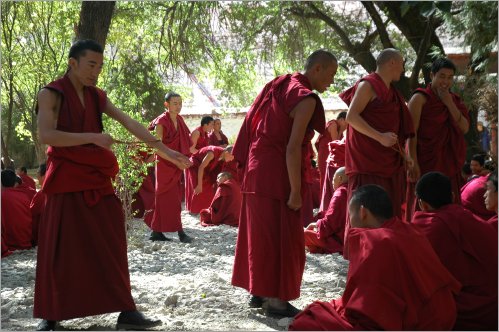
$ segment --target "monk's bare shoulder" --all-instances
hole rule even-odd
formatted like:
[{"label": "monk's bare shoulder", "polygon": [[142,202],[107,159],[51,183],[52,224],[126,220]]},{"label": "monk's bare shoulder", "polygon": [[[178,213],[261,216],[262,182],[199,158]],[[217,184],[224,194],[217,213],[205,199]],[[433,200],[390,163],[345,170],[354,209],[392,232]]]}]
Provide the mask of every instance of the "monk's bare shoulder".
[{"label": "monk's bare shoulder", "polygon": [[367,99],[368,97],[370,102],[376,98],[376,94],[370,82],[364,80],[360,82],[357,89],[356,94],[362,95],[362,96]]},{"label": "monk's bare shoulder", "polygon": [[38,103],[38,111],[43,112],[50,111],[57,114],[59,110],[60,106],[61,97],[60,93],[50,89],[42,88],[38,93],[37,99]]},{"label": "monk's bare shoulder", "polygon": [[411,98],[410,102],[411,102],[422,105],[426,103],[427,99],[427,96],[423,93],[416,91]]}]

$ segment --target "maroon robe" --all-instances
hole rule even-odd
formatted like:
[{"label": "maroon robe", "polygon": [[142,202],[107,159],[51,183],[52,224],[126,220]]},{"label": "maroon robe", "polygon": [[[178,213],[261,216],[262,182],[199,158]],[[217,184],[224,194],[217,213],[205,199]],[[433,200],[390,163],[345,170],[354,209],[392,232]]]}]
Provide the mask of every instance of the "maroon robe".
[{"label": "maroon robe", "polygon": [[[335,122],[339,130],[339,126],[336,120],[331,120],[326,123],[325,129],[323,133],[319,135],[315,143],[315,145],[317,152],[317,161],[320,174],[320,192],[322,192],[324,184],[326,172],[327,165],[326,161],[328,157],[329,151],[328,145],[332,140],[328,128]],[[341,140],[343,134],[340,134],[337,140]]]},{"label": "maroon robe", "polygon": [[496,214],[495,211],[487,210],[483,197],[486,191],[486,184],[488,175],[484,175],[475,178],[469,181],[462,186],[460,193],[461,202],[462,206],[470,211],[477,216],[484,220],[487,220]]},{"label": "maroon robe", "polygon": [[305,244],[309,249],[311,253],[326,253],[328,254],[338,252],[342,253],[343,251],[344,234],[346,219],[346,212],[348,207],[347,200],[348,191],[347,184],[341,184],[334,193],[324,217],[317,221],[317,232],[314,231],[305,233]]},{"label": "maroon robe", "polygon": [[316,167],[311,169],[312,181],[311,185],[310,183],[310,188],[312,195],[313,208],[316,209],[320,207],[321,196],[320,185],[320,174],[319,169]]},{"label": "maroon robe", "polygon": [[22,180],[23,184],[24,185],[35,190],[36,190],[36,184],[35,180],[28,175],[26,174],[22,174],[20,175],[19,175]]},{"label": "maroon robe", "polygon": [[[433,91],[430,84],[425,89],[419,88],[414,92],[423,94],[427,99],[421,111],[421,115],[417,135],[417,158],[420,169],[421,176],[429,172],[436,171],[440,172],[449,177],[455,197],[455,202],[460,204],[460,199],[459,190],[462,184],[461,168],[464,163],[466,155],[466,143],[463,134],[447,108],[440,99]],[[419,209],[415,195],[415,187],[416,183],[408,182],[406,194],[407,207],[405,220],[409,222],[412,218],[413,213]],[[454,102],[464,118],[470,121],[467,108],[457,94],[451,93]]]},{"label": "maroon robe", "polygon": [[233,179],[230,179],[219,185],[209,208],[201,210],[200,214],[201,226],[208,226],[224,224],[237,227],[239,223],[239,217],[241,209],[241,190],[238,182]]},{"label": "maroon robe", "polygon": [[209,145],[209,140],[208,133],[203,130],[202,126],[200,126],[196,128],[195,129],[193,132],[197,129],[200,134],[200,135],[196,143],[195,149],[198,150]]},{"label": "maroon robe", "polygon": [[14,186],[10,188],[2,188],[1,195],[1,201],[2,205],[1,214],[2,218],[1,223],[2,238],[8,249],[12,251],[16,250],[32,248],[32,221],[31,214],[29,209],[30,201],[23,191]]},{"label": "maroon robe", "polygon": [[143,177],[143,181],[137,192],[133,196],[134,201],[132,203],[132,211],[134,211],[134,218],[144,218],[144,222],[150,227],[152,219],[152,216],[154,212],[153,207],[155,195],[155,187],[154,183],[155,181],[154,170],[155,166],[153,167],[147,167],[147,174]]},{"label": "maroon robe", "polygon": [[497,212],[496,214],[486,221],[486,222],[494,227],[497,233],[498,227],[498,217]]},{"label": "maroon robe", "polygon": [[379,228],[351,228],[348,235],[349,239],[350,264],[345,289],[342,297],[329,302],[315,301],[296,316],[288,330],[447,330],[452,329],[456,316],[456,307],[453,295],[459,291],[460,285],[440,262],[427,239],[411,225],[395,218],[386,222]]},{"label": "maroon robe", "polygon": [[321,194],[321,200],[319,208],[320,211],[325,211],[328,207],[332,196],[334,191],[333,184],[333,180],[335,172],[341,167],[345,167],[345,138],[333,141],[328,144],[329,150],[329,154],[326,163],[326,171],[323,188]]},{"label": "maroon robe", "polygon": [[428,212],[416,211],[412,221],[427,237],[441,262],[462,285],[461,292],[456,296],[457,312],[457,319],[454,330],[492,330],[497,331],[498,321],[498,284],[498,256],[497,251],[498,239],[496,229],[492,226],[474,216],[460,205],[450,204],[434,211]]},{"label": "maroon robe", "polygon": [[[121,203],[114,193],[111,180],[118,172],[117,160],[111,151],[91,144],[68,147],[49,147],[46,176],[42,189],[47,195],[45,210],[40,220],[34,304],[34,317],[57,321],[118,311],[128,311],[136,309],[131,293],[127,256],[127,248],[124,217]],[[107,101],[105,91],[92,87],[84,87],[85,108],[82,104],[68,76],[64,77],[49,84],[46,88],[57,91],[63,97],[57,123],[57,130],[69,132],[89,132],[100,133],[102,129],[101,116]]]},{"label": "maroon robe", "polygon": [[[219,160],[224,150],[224,148],[216,146],[207,146],[202,148],[190,157],[190,161],[194,164],[186,170],[186,181],[185,185],[186,199],[186,209],[191,213],[197,214],[203,209],[208,208],[213,199],[215,192],[216,180],[218,175],[221,171],[225,160]],[[208,165],[204,170],[203,177],[202,192],[196,195],[193,193],[198,183],[198,169],[208,152],[211,152],[215,155]]]},{"label": "maroon robe", "polygon": [[38,244],[39,225],[41,217],[45,209],[46,199],[46,194],[40,189],[35,195],[31,201],[30,205],[30,209],[32,218],[32,245],[35,246]]},{"label": "maroon robe", "polygon": [[[182,230],[181,215],[181,192],[180,183],[182,172],[176,165],[162,158],[157,154],[155,154],[155,189],[154,202],[152,206],[153,212],[146,215],[145,221],[153,231],[160,232],[173,232]],[[176,129],[170,116],[169,112],[165,112],[150,123],[148,129],[153,130],[157,124],[163,126],[162,143],[169,148],[185,155],[189,155],[189,148],[192,143],[189,136],[190,132],[183,119],[179,114],[176,118],[178,124]]]},{"label": "maroon robe", "polygon": [[232,161],[224,163],[221,170],[223,172],[228,172],[233,176],[231,177],[237,181],[240,185],[242,182],[241,170],[237,167],[237,163],[236,160],[232,160]]},{"label": "maroon robe", "polygon": [[227,136],[221,131],[219,133],[221,137],[220,141],[215,134],[215,132],[213,131],[209,134],[208,135],[208,145],[218,146],[227,145],[229,144]]},{"label": "maroon robe", "polygon": [[[293,211],[287,207],[290,191],[290,186],[286,163],[286,150],[294,120],[288,115],[297,104],[307,97],[316,98],[316,108],[308,127],[309,132],[314,129],[320,131],[324,130],[325,120],[323,107],[319,97],[311,91],[311,84],[304,75],[297,73],[280,76],[268,83],[257,97],[246,116],[233,149],[234,156],[239,166],[244,168],[242,190],[243,196],[232,280],[232,285],[244,288],[254,295],[277,298],[288,301],[299,297],[305,260],[303,226],[300,211]],[[306,144],[302,144],[302,189],[305,189],[303,164],[308,162]]]},{"label": "maroon robe", "polygon": [[307,130],[304,139],[304,144],[301,148],[306,150],[306,154],[304,157],[302,165],[302,171],[304,184],[304,188],[302,188],[302,200],[301,215],[303,226],[306,227],[313,219],[313,211],[314,207],[313,200],[313,181],[314,183],[313,174],[311,160],[313,157],[313,148],[310,140],[314,137],[314,130]]}]

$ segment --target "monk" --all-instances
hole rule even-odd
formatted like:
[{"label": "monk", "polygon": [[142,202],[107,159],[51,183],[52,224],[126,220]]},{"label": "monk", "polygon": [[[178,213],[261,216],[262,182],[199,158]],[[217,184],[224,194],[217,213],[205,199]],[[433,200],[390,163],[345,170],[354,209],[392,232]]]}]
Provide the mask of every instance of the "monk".
[{"label": "monk", "polygon": [[232,285],[246,289],[252,296],[249,303],[250,307],[260,307],[265,304],[265,314],[292,317],[300,311],[288,302],[300,296],[300,288],[305,262],[303,226],[301,215],[303,180],[305,170],[304,163],[310,163],[308,156],[308,145],[304,143],[305,136],[310,141],[313,136],[313,130],[321,132],[325,127],[325,117],[321,100],[313,90],[324,92],[332,84],[338,65],[334,55],[324,50],[314,51],[306,60],[304,74],[300,73],[282,75],[269,82],[260,93],[247,113],[234,147],[234,154],[239,166],[243,169],[242,204],[232,280]]},{"label": "monk", "polygon": [[412,225],[402,221],[394,215],[391,199],[382,187],[375,185],[364,185],[355,190],[349,204],[350,228],[348,236],[350,262],[345,290],[342,296],[329,302],[315,301],[303,310],[289,326],[289,330],[435,330],[448,330],[453,327],[456,317],[456,307],[454,296],[460,289],[460,285],[442,264],[426,238]]},{"label": "monk", "polygon": [[468,130],[470,121],[467,109],[460,97],[450,91],[456,69],[455,65],[448,58],[439,58],[433,62],[430,75],[431,82],[425,89],[420,88],[415,91],[408,105],[414,125],[415,135],[408,140],[409,154],[414,163],[413,169],[408,175],[408,180],[406,196],[407,207],[405,216],[405,220],[409,222],[412,218],[413,213],[419,209],[414,192],[415,184],[420,176],[431,171],[441,172],[451,179],[453,191],[456,198],[456,203],[460,203],[459,191],[462,181],[460,172],[466,156],[466,143],[464,137]]},{"label": "monk", "polygon": [[121,203],[115,194],[111,180],[119,172],[116,158],[110,149],[115,140],[108,134],[103,132],[102,113],[117,121],[140,140],[156,150],[161,157],[175,164],[181,170],[191,165],[188,159],[178,152],[168,149],[139,123],[113,105],[103,90],[97,88],[96,84],[103,65],[103,48],[93,40],[79,40],[72,45],[69,52],[68,71],[64,76],[42,88],[38,94],[37,120],[40,142],[49,145],[46,176],[42,189],[47,195],[45,210],[40,221],[34,304],[34,316],[43,319],[38,326],[38,330],[52,330],[56,328],[56,321],[120,311],[116,329],[145,329],[160,325],[161,321],[147,318],[137,310],[132,296],[128,267],[125,222]]},{"label": "monk", "polygon": [[16,182],[16,174],[11,170],[8,169],[1,172],[1,180],[2,184],[1,199],[2,208],[1,211],[1,226],[2,238],[8,250],[12,251],[32,248],[32,220],[29,208],[30,204],[30,199],[24,192],[22,188],[19,188]]},{"label": "monk", "polygon": [[[42,215],[45,209],[46,195],[42,190],[38,190],[32,199],[29,207],[31,212],[32,220],[32,245],[35,246],[38,244],[38,237],[39,223]],[[43,186],[44,181],[46,172],[46,164],[44,163],[39,166],[37,174],[37,179],[40,186]]]},{"label": "monk", "polygon": [[155,188],[154,183],[155,179],[154,170],[155,166],[154,159],[154,154],[141,150],[136,150],[136,154],[133,158],[140,164],[147,163],[146,171],[140,175],[142,179],[142,182],[137,192],[135,192],[132,196],[133,201],[131,206],[134,218],[144,218],[145,223],[150,227],[153,211],[152,207],[154,203]]},{"label": "monk", "polygon": [[209,145],[209,139],[208,134],[213,130],[214,124],[214,119],[210,116],[204,116],[201,120],[201,125],[193,130],[191,134],[191,145],[189,150],[191,154],[195,153],[200,149]]},{"label": "monk", "polygon": [[36,183],[34,179],[28,175],[27,170],[28,169],[24,166],[20,167],[19,167],[16,172],[19,177],[21,178],[24,185],[35,190],[36,190]]},{"label": "monk", "polygon": [[190,157],[193,166],[186,171],[186,184],[185,188],[186,196],[186,209],[192,214],[198,214],[201,210],[209,207],[214,197],[218,174],[220,173],[225,163],[231,162],[234,158],[232,154],[232,146],[230,145],[225,148],[215,146],[209,146],[202,148]]},{"label": "monk", "polygon": [[344,135],[341,140],[336,140],[329,142],[328,146],[329,152],[328,157],[326,161],[326,170],[325,175],[324,184],[322,188],[321,195],[319,210],[322,212],[326,211],[334,191],[332,184],[334,175],[338,168],[345,166],[345,151],[346,135]]},{"label": "monk", "polygon": [[[184,243],[188,243],[192,242],[192,238],[185,233],[181,222],[181,212],[182,208],[180,183],[182,172],[174,163],[164,159],[159,155],[155,153],[155,189],[154,202],[152,208],[153,212],[145,217],[147,223],[149,223],[152,230],[149,240],[156,241],[166,241],[171,240],[164,236],[162,232],[177,232],[180,241]],[[180,95],[174,92],[168,92],[165,97],[165,104],[166,111],[151,122],[148,129],[151,130],[155,129],[156,135],[167,147],[184,155],[189,155],[189,149],[191,142],[189,135],[189,130],[183,119],[179,114],[182,108],[182,99]]]},{"label": "monk", "polygon": [[239,218],[241,207],[241,191],[238,182],[234,180],[231,173],[227,172],[220,172],[217,177],[217,183],[218,187],[214,197],[209,208],[200,210],[200,220],[202,226],[210,226],[224,224],[237,227],[239,223]]},{"label": "monk", "polygon": [[213,130],[208,136],[209,140],[208,145],[220,146],[224,148],[228,146],[229,142],[227,137],[221,130],[222,125],[221,120],[222,119],[216,118],[218,119],[214,119],[213,126]]},{"label": "monk", "polygon": [[311,253],[317,253],[330,254],[338,252],[342,254],[343,250],[344,232],[346,220],[347,200],[348,178],[345,173],[345,167],[340,167],[336,172],[333,179],[333,183],[334,193],[324,217],[316,222],[311,223],[306,227],[304,235],[305,237],[305,245]]},{"label": "monk", "polygon": [[484,200],[486,208],[490,211],[494,211],[495,213],[487,222],[492,225],[493,225],[497,232],[498,226],[498,200],[497,187],[498,189],[497,180],[497,173],[491,173],[487,179],[486,187],[486,191],[484,195]]},{"label": "monk", "polygon": [[460,199],[462,206],[483,220],[487,220],[494,216],[495,212],[487,209],[483,198],[486,191],[487,175],[481,175],[474,178],[462,186],[460,193]]},{"label": "monk", "polygon": [[[381,51],[376,60],[377,67],[375,72],[368,75],[361,79],[351,88],[341,93],[340,97],[349,107],[346,118],[349,125],[347,133],[345,156],[346,173],[349,177],[348,187],[349,195],[359,186],[367,184],[376,184],[382,186],[388,193],[393,203],[394,215],[398,217],[403,217],[401,207],[405,200],[406,168],[411,167],[412,162],[404,151],[406,139],[414,135],[412,119],[403,97],[391,83],[398,81],[404,70],[404,60],[399,51],[390,48]],[[344,257],[348,258],[348,246],[345,246]],[[347,222],[345,234],[348,233],[349,224]]]},{"label": "monk", "polygon": [[440,172],[429,172],[422,176],[416,186],[416,194],[422,211],[415,213],[412,221],[427,237],[441,262],[462,285],[461,292],[456,296],[457,312],[457,318],[453,330],[492,330],[497,331],[498,323],[498,271],[498,255],[497,251],[498,241],[497,230],[492,226],[474,216],[461,206],[452,203],[454,195],[450,179]]},{"label": "monk", "polygon": [[[319,135],[315,143],[315,145],[317,152],[317,159],[320,176],[320,192],[322,192],[326,174],[326,169],[327,165],[326,161],[329,154],[328,145],[331,142],[337,140],[341,140],[344,132],[347,126],[346,117],[347,112],[342,110],[337,116],[335,120],[331,120],[327,122],[326,127],[324,133]],[[334,172],[332,175],[334,176]]]},{"label": "monk", "polygon": [[476,154],[472,156],[470,163],[470,167],[473,174],[474,175],[479,176],[486,175],[490,172],[485,168],[485,155],[481,154]]}]

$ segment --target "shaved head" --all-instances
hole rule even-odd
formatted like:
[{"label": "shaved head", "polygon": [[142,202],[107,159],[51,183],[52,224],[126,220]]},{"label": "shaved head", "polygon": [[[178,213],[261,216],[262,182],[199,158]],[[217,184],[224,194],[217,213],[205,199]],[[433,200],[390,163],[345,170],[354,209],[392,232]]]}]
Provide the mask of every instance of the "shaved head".
[{"label": "shaved head", "polygon": [[345,173],[346,169],[343,165],[343,167],[338,168],[335,173],[335,175],[338,174],[340,176],[345,177]]},{"label": "shaved head", "polygon": [[399,51],[395,49],[391,48],[388,48],[381,51],[376,60],[376,64],[378,67],[383,65],[391,61],[392,60],[398,60],[403,59],[403,58]]},{"label": "shaved head", "polygon": [[319,50],[315,51],[307,58],[304,69],[307,71],[311,69],[314,65],[319,64],[324,68],[325,68],[329,66],[334,63],[335,65],[337,62],[337,60],[335,56],[330,52],[325,50]]}]

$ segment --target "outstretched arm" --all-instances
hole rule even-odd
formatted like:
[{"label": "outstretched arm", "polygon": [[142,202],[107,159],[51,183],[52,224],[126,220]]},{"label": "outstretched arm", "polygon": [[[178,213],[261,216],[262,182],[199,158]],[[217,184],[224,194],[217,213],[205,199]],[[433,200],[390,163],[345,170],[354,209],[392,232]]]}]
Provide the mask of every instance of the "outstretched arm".
[{"label": "outstretched arm", "polygon": [[194,194],[198,194],[202,192],[202,187],[204,174],[204,170],[214,158],[214,153],[210,151],[209,151],[204,158],[200,165],[198,169],[198,179],[196,188],[194,190]]}]

